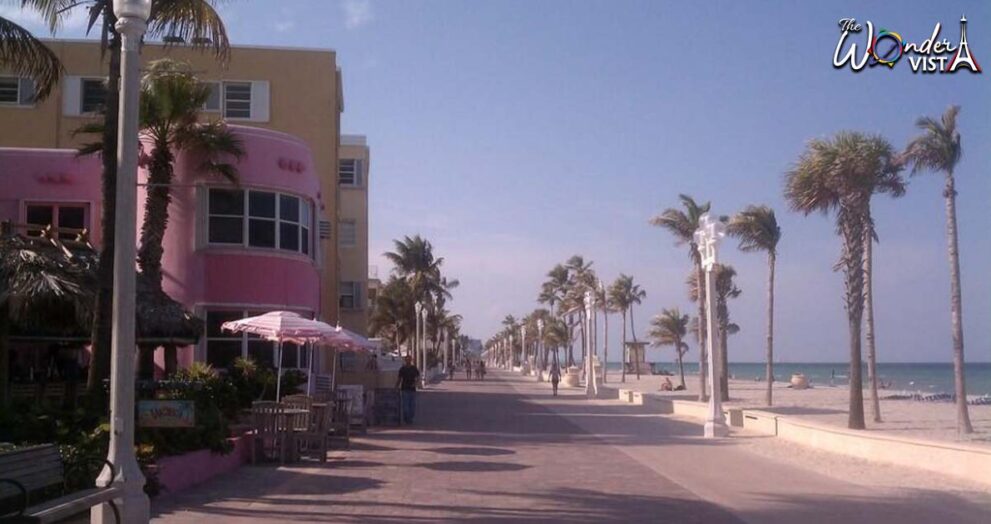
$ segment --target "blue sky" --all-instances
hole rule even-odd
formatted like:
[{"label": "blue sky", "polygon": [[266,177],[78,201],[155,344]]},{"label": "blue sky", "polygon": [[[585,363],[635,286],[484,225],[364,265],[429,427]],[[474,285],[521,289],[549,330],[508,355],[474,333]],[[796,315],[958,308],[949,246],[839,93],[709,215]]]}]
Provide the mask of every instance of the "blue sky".
[{"label": "blue sky", "polygon": [[[991,74],[913,75],[904,61],[892,70],[873,69],[857,74],[830,66],[840,18],[852,17],[900,32],[908,41],[921,41],[942,21],[944,36],[956,43],[960,14],[968,16],[970,49],[981,64],[991,64],[991,3],[975,1],[906,2],[428,1],[232,1],[224,11],[234,43],[336,48],[345,79],[344,132],[367,134],[372,148],[371,205],[373,263],[401,235],[421,233],[433,241],[450,274],[462,280],[453,307],[465,316],[466,332],[487,338],[507,312],[520,316],[533,308],[540,281],[551,266],[577,252],[588,257],[604,280],[612,280],[621,272],[632,274],[648,291],[648,299],[635,315],[639,335],[644,335],[649,318],[665,306],[692,310],[682,283],[689,268],[687,251],[646,220],[677,202],[678,192],[712,201],[715,213],[730,214],[753,202],[775,207],[783,229],[777,280],[777,355],[784,361],[843,361],[847,351],[841,277],[831,269],[840,252],[831,219],[788,212],[781,196],[783,174],[810,139],[849,129],[882,134],[899,148],[914,134],[913,121],[920,115],[939,115],[949,104],[960,104],[965,154],[957,172],[967,359],[991,359],[991,237],[989,233]],[[930,174],[913,179],[907,195],[896,201],[880,197],[873,203],[881,241],[875,251],[878,346],[882,361],[950,361],[948,285],[942,179]],[[766,267],[762,256],[742,253],[726,243],[723,260],[736,266],[743,295],[731,304],[731,314],[743,331],[731,339],[731,359],[758,362],[763,354]],[[670,360],[670,349],[649,358]]]}]

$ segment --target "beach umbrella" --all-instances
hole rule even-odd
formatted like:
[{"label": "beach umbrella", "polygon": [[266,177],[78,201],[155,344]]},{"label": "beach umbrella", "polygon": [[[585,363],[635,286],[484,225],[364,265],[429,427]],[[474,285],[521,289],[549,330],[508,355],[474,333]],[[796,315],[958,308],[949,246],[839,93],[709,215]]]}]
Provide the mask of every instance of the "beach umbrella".
[{"label": "beach umbrella", "polygon": [[[277,367],[277,382],[276,401],[281,398],[282,350],[282,343],[289,342],[303,344],[321,341],[333,336],[336,332],[335,328],[323,322],[305,318],[294,312],[286,311],[273,311],[260,315],[223,323],[221,327],[225,331],[250,333],[278,343],[276,355]],[[310,372],[312,374],[312,365]]]},{"label": "beach umbrella", "polygon": [[[333,329],[333,333],[329,334],[318,342],[322,346],[340,351],[365,351],[370,352],[378,349],[378,345],[367,338],[345,328],[338,326]],[[336,373],[338,356],[335,354],[332,367],[332,382],[331,389],[333,390],[336,386]],[[310,368],[312,374],[312,351],[311,354],[311,364]]]}]

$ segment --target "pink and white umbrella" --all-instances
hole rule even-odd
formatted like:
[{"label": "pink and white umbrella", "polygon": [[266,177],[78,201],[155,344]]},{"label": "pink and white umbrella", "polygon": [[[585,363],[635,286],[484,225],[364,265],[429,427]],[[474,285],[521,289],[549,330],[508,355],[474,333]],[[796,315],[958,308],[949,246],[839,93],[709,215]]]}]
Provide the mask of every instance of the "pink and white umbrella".
[{"label": "pink and white umbrella", "polygon": [[276,400],[280,400],[281,392],[282,358],[282,342],[290,342],[302,344],[322,341],[329,337],[337,336],[336,329],[328,324],[320,321],[305,318],[294,312],[286,311],[272,311],[262,315],[226,322],[221,325],[222,330],[234,332],[243,332],[257,335],[268,340],[279,342],[276,358],[278,364]]},{"label": "pink and white umbrella", "polygon": [[[334,333],[324,338],[320,343],[325,346],[341,351],[374,351],[378,349],[377,345],[366,338],[354,332],[338,326],[334,329]],[[336,387],[336,375],[338,355],[335,354],[332,369],[332,388]]]}]

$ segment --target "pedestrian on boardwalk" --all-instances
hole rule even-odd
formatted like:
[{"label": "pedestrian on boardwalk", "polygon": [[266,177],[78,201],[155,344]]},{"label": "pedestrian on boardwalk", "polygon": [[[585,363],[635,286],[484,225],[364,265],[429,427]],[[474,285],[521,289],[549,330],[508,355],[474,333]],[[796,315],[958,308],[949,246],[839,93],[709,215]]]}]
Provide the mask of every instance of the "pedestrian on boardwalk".
[{"label": "pedestrian on boardwalk", "polygon": [[413,364],[411,356],[407,355],[405,358],[405,363],[400,369],[398,373],[396,386],[400,391],[403,423],[412,424],[414,419],[416,406],[416,385],[420,376],[420,372],[417,367]]},{"label": "pedestrian on boardwalk", "polygon": [[553,391],[553,396],[558,396],[558,385],[560,381],[561,376],[561,372],[560,367],[556,358],[555,358],[550,371],[550,377],[552,385]]},{"label": "pedestrian on boardwalk", "polygon": [[471,379],[472,381],[472,364],[470,360],[466,360],[465,363],[466,380],[470,381]]},{"label": "pedestrian on boardwalk", "polygon": [[486,372],[485,367],[485,365],[484,361],[479,361],[476,372],[477,375],[480,380],[484,381],[484,377]]}]

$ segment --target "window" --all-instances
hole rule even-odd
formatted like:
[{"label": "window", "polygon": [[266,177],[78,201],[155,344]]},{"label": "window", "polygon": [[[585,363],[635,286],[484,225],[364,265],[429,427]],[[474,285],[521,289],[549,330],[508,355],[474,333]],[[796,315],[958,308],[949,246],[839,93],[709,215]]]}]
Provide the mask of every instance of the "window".
[{"label": "window", "polygon": [[243,191],[239,190],[209,189],[209,242],[219,244],[243,244],[244,200]]},{"label": "window", "polygon": [[82,114],[91,113],[98,113],[103,111],[107,95],[107,88],[106,81],[102,79],[83,79],[81,82],[81,100],[80,109]]},{"label": "window", "polygon": [[49,225],[57,229],[59,240],[74,240],[81,229],[87,229],[86,216],[86,206],[78,204],[27,204],[25,222],[30,226],[27,231],[28,236],[40,236],[43,229]]},{"label": "window", "polygon": [[356,222],[352,220],[344,220],[339,223],[339,247],[354,247],[357,243],[357,229]]},{"label": "window", "polygon": [[363,171],[362,173],[363,163],[361,159],[343,159],[339,161],[339,185],[346,186],[362,186]]},{"label": "window", "polygon": [[[256,335],[226,332],[221,329],[221,325],[225,322],[263,313],[258,311],[230,310],[219,309],[206,311],[206,362],[218,369],[230,369],[237,357],[250,358],[263,367],[274,368],[277,343],[263,339]],[[282,357],[283,368],[292,368],[307,369],[309,364],[309,354],[307,348],[290,343],[284,343]]]},{"label": "window", "polygon": [[20,104],[20,96],[19,92],[20,88],[20,83],[19,78],[13,77],[0,77],[0,104]]},{"label": "window", "polygon": [[252,87],[250,82],[226,82],[223,84],[224,90],[224,116],[227,118],[251,118],[251,95]]},{"label": "window", "polygon": [[29,78],[24,78],[4,76],[0,76],[0,105],[6,105],[29,106],[34,104],[35,89],[35,85],[33,80]]},{"label": "window", "polygon": [[211,188],[209,192],[209,243],[241,245],[257,248],[277,249],[311,255],[312,206],[310,202],[292,195],[264,191]]},{"label": "window", "polygon": [[360,283],[356,282],[341,282],[339,288],[339,307],[343,309],[359,309],[361,306],[360,294],[361,288]]},{"label": "window", "polygon": [[202,108],[203,111],[212,112],[219,112],[221,109],[221,84],[218,82],[203,82],[200,84],[209,90],[209,95]]}]

